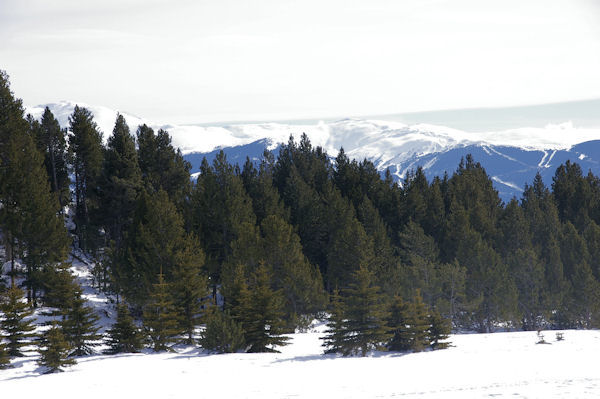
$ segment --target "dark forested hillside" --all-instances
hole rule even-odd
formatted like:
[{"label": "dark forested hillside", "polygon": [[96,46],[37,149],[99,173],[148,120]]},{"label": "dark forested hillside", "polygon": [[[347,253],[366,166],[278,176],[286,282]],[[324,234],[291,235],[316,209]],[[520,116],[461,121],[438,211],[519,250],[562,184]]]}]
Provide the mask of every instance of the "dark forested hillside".
[{"label": "dark forested hillside", "polygon": [[[0,283],[3,292],[21,283],[30,306],[64,306],[54,315],[64,323],[55,325],[77,351],[91,352],[85,337],[95,337],[94,320],[64,266],[69,244],[97,260],[95,272],[99,288],[119,301],[119,321],[110,334],[112,350],[138,350],[145,334],[155,350],[165,350],[181,338],[193,344],[196,325],[207,325],[201,340],[208,350],[273,350],[287,341],[282,334],[306,325],[313,317],[328,315],[330,331],[326,344],[329,351],[364,355],[369,349],[384,347],[394,350],[421,350],[430,345],[437,349],[451,328],[484,331],[497,329],[590,328],[600,324],[600,178],[567,161],[556,170],[551,186],[545,186],[539,174],[526,186],[522,198],[503,203],[484,167],[468,154],[451,174],[428,179],[421,168],[411,171],[401,186],[388,173],[382,178],[372,162],[349,159],[342,149],[333,163],[321,147],[314,147],[305,135],[280,147],[277,155],[266,152],[258,162],[233,163],[220,151],[211,163],[203,159],[196,181],[190,182],[190,167],[165,131],[156,132],[144,125],[132,133],[119,115],[105,145],[89,110],[77,107],[72,115],[68,131],[60,129],[48,109],[40,122],[24,115],[22,105],[10,91],[7,75],[0,74],[0,223],[8,278]],[[87,331],[73,338],[76,313]],[[139,331],[130,317],[142,321],[144,329]],[[75,224],[69,233],[65,228],[66,217]]]}]

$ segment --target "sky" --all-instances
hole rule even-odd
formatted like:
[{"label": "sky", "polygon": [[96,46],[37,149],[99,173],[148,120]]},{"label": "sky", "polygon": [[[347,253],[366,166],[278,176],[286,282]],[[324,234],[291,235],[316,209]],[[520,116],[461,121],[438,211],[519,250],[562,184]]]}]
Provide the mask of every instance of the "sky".
[{"label": "sky", "polygon": [[106,106],[162,123],[201,123],[223,121],[271,120],[372,115],[461,108],[511,106],[600,98],[600,0],[301,0],[101,0],[1,0],[0,5],[0,67],[9,73],[13,90],[28,106],[68,100]]}]

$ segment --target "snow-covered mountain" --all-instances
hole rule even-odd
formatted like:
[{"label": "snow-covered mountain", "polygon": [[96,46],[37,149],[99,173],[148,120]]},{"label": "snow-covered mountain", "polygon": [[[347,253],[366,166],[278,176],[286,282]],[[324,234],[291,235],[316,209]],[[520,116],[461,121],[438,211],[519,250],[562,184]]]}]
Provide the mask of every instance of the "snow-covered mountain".
[{"label": "snow-covered mountain", "polygon": [[[178,146],[193,166],[192,172],[196,172],[203,156],[211,160],[220,148],[225,151],[232,162],[243,163],[246,157],[257,160],[265,149],[276,150],[279,144],[287,141],[291,134],[297,139],[305,132],[314,145],[322,146],[333,158],[342,146],[349,157],[360,160],[369,158],[381,172],[388,168],[398,179],[402,179],[408,170],[422,166],[429,178],[456,169],[461,157],[471,153],[487,170],[504,200],[520,196],[524,183],[530,183],[538,169],[548,185],[557,166],[569,159],[580,163],[584,171],[590,170],[600,175],[600,128],[575,126],[571,121],[539,127],[524,127],[501,130],[472,132],[438,125],[420,123],[408,124],[397,121],[377,119],[347,119],[328,121],[312,121],[281,123],[257,123],[201,125],[158,125],[122,111],[133,132],[143,122],[156,129],[164,128],[172,135],[174,145]],[[107,108],[78,103],[91,110],[106,140],[112,129],[118,112]],[[62,102],[48,105],[63,127],[68,125],[68,119],[76,103]],[[28,112],[37,117],[41,116],[44,106],[26,108]]]}]

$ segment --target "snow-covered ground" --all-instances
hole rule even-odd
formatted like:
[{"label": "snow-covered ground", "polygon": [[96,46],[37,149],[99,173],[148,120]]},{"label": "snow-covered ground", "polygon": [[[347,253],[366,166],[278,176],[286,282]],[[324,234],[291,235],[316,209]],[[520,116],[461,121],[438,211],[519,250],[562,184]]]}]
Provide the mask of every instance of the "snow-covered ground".
[{"label": "snow-covered ground", "polygon": [[[600,376],[596,363],[600,356],[600,331],[564,331],[565,341],[556,341],[555,332],[544,332],[549,345],[538,345],[536,332],[510,332],[490,334],[461,334],[451,336],[453,346],[446,350],[409,354],[375,352],[364,358],[347,358],[322,354],[321,340],[324,324],[315,322],[309,332],[290,335],[292,344],[281,348],[280,354],[234,354],[208,355],[193,347],[178,347],[176,353],[147,353],[111,356],[97,355],[78,358],[78,364],[61,373],[46,376],[35,362],[37,355],[33,350],[24,358],[13,360],[14,368],[0,371],[0,393],[17,394],[30,398],[119,398],[123,397],[156,398],[292,398],[386,398],[390,397],[453,398],[509,397],[514,398],[600,398]],[[95,292],[90,283],[89,264],[73,258],[73,270],[84,290],[84,295],[102,318],[103,327],[110,325],[114,312],[104,296]]]},{"label": "snow-covered ground", "polygon": [[[508,332],[489,334],[460,334],[451,336],[452,347],[445,350],[408,354],[376,352],[364,358],[348,358],[323,354],[321,339],[325,325],[316,321],[309,332],[290,335],[292,344],[281,348],[280,354],[236,354],[206,355],[199,348],[178,346],[175,353],[146,353],[110,356],[101,354],[78,358],[78,364],[61,373],[47,375],[36,363],[37,355],[33,347],[26,357],[12,360],[13,368],[0,371],[0,391],[3,396],[14,394],[29,398],[120,398],[124,397],[149,398],[369,398],[411,397],[418,398],[480,398],[484,397],[525,398],[600,398],[600,374],[596,365],[600,355],[600,331],[564,331],[565,341],[556,341],[555,331],[545,331],[545,338],[551,344],[539,345],[536,332]],[[82,257],[72,258],[72,269],[83,289],[85,297],[101,317],[102,331],[112,323],[114,312],[106,297],[91,287],[90,264]]]},{"label": "snow-covered ground", "polygon": [[531,332],[460,335],[451,336],[454,347],[445,350],[412,354],[375,353],[365,358],[345,358],[322,354],[320,343],[322,326],[316,326],[315,331],[292,335],[292,343],[279,354],[238,354],[206,355],[193,348],[182,348],[176,353],[119,355],[115,356],[96,355],[78,359],[78,364],[61,374],[41,375],[31,357],[17,361],[14,369],[0,371],[0,392],[5,393],[20,393],[32,398],[112,398],[131,397],[146,398],[293,398],[378,398],[401,397],[436,398],[480,398],[484,397],[527,398],[600,398],[600,375],[597,368],[597,360],[600,355],[600,333],[596,331],[565,331],[565,341],[554,342],[554,333],[546,332],[546,339],[550,338],[551,345],[536,345],[536,334]]}]

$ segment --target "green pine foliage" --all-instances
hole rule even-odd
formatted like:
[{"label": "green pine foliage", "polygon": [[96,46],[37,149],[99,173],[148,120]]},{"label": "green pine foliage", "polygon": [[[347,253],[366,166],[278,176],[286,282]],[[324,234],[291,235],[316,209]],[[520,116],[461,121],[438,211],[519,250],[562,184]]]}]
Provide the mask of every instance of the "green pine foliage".
[{"label": "green pine foliage", "polygon": [[24,300],[23,290],[13,285],[5,294],[5,298],[0,305],[0,310],[3,314],[3,318],[0,322],[0,330],[5,331],[5,337],[8,342],[6,346],[10,357],[17,357],[24,356],[22,348],[30,344],[30,339],[35,336],[34,332],[35,326],[31,318],[33,311]]},{"label": "green pine foliage", "polygon": [[357,355],[365,356],[371,350],[383,348],[390,338],[390,329],[386,323],[389,316],[388,307],[379,287],[374,284],[373,273],[362,265],[352,275],[352,279],[348,288],[343,291],[344,326],[345,334],[343,345],[343,355]]},{"label": "green pine foliage", "polygon": [[173,273],[173,281],[171,285],[171,290],[175,305],[180,315],[180,327],[187,337],[186,343],[193,344],[194,339],[193,337],[196,326],[200,324],[200,318],[201,308],[208,293],[208,282],[203,270],[205,258],[203,251],[197,245],[197,241],[192,235],[184,237],[182,248],[175,254],[175,267]]},{"label": "green pine foliage", "polygon": [[112,134],[108,139],[107,147],[104,153],[103,175],[100,181],[101,213],[101,222],[105,227],[106,241],[113,241],[116,247],[121,247],[124,233],[130,228],[137,198],[142,188],[142,177],[137,157],[134,137],[130,134],[129,129],[124,117],[118,114]]},{"label": "green pine foliage", "polygon": [[73,113],[69,118],[69,129],[71,133],[69,137],[69,149],[71,156],[71,168],[74,175],[75,212],[73,219],[76,225],[76,231],[79,246],[82,250],[92,253],[96,251],[100,245],[99,227],[100,223],[98,214],[101,204],[100,187],[104,154],[102,144],[102,135],[93,119],[93,115],[88,109],[76,106]]},{"label": "green pine foliage", "polygon": [[38,349],[40,356],[38,364],[46,369],[46,373],[62,372],[64,368],[76,364],[76,360],[69,357],[72,349],[67,340],[60,326],[55,321],[48,330],[42,335]]},{"label": "green pine foliage", "polygon": [[79,287],[75,292],[75,294],[70,303],[68,308],[63,309],[63,317],[60,323],[64,335],[72,349],[71,356],[84,356],[94,353],[93,347],[98,345],[98,341],[103,337],[98,334],[99,327],[97,325],[99,317],[90,306],[85,305],[86,301],[81,297],[81,290]]},{"label": "green pine foliage", "polygon": [[70,201],[70,197],[68,169],[68,158],[66,137],[67,133],[66,129],[62,129],[50,109],[46,107],[42,116],[37,136],[37,142],[38,148],[45,154],[45,164],[52,192],[57,195],[61,208],[65,206]]},{"label": "green pine foliage", "polygon": [[347,338],[346,328],[344,316],[344,312],[342,299],[339,293],[339,290],[335,289],[330,297],[329,312],[326,334],[322,339],[326,354],[337,353],[344,353],[346,346],[345,342]]},{"label": "green pine foliage", "polygon": [[428,321],[430,326],[429,329],[428,340],[429,338],[429,346],[434,350],[441,349],[445,349],[450,346],[450,342],[447,341],[451,332],[451,325],[450,320],[443,317],[435,310],[429,312]]},{"label": "green pine foliage", "polygon": [[[124,298],[137,316],[151,304],[171,302],[177,331],[192,343],[205,297],[224,298],[225,316],[214,329],[228,327],[227,316],[243,327],[246,343],[251,350],[273,350],[282,334],[325,310],[327,294],[333,294],[331,316],[327,345],[332,351],[361,354],[385,343],[395,350],[419,350],[428,346],[421,331],[428,325],[433,328],[433,309],[458,328],[492,332],[499,326],[529,330],[544,328],[593,328],[600,322],[600,179],[570,160],[557,168],[549,188],[538,173],[520,198],[503,204],[486,169],[468,154],[454,172],[428,181],[424,168],[408,171],[403,182],[394,182],[391,170],[381,174],[372,162],[351,160],[342,148],[334,161],[321,147],[312,145],[306,134],[281,146],[278,155],[266,152],[261,160],[247,159],[243,167],[231,164],[221,150],[211,163],[204,159],[196,183],[190,181],[190,166],[174,146],[168,133],[140,125],[135,140],[121,114],[105,147],[90,110],[76,106],[69,120],[69,136],[47,108],[39,121],[24,115],[22,102],[13,96],[6,73],[0,72],[0,232],[10,281],[0,282],[4,288],[23,276],[28,305],[37,307],[41,298],[53,317],[66,323],[85,307],[64,262],[70,246],[62,212],[72,210],[77,247],[92,255],[102,255],[94,271],[105,292]],[[367,314],[379,319],[390,309],[391,317],[384,317],[394,334],[386,341],[385,322],[376,328],[360,318]],[[161,273],[164,295],[156,301],[156,275]],[[361,302],[352,290],[365,292],[369,300]],[[74,343],[75,351],[89,351]]]},{"label": "green pine foliage", "polygon": [[53,309],[48,314],[52,316],[61,316],[64,312],[64,310],[70,308],[73,300],[76,296],[77,292],[80,288],[76,282],[74,277],[70,270],[70,264],[66,263],[62,263],[55,266],[45,268],[43,275],[43,287],[45,294],[43,298],[45,306]]},{"label": "green pine foliage", "polygon": [[283,336],[284,328],[284,299],[280,290],[272,290],[271,285],[272,276],[266,266],[262,264],[252,273],[249,286],[244,284],[241,288],[238,316],[244,331],[244,338],[249,352],[278,352],[275,347],[286,345],[289,338]]},{"label": "green pine foliage", "polygon": [[228,311],[222,311],[215,305],[210,304],[206,309],[204,315],[205,328],[201,333],[198,341],[201,347],[206,351],[212,353],[234,353],[246,348],[244,337],[244,331],[241,325],[235,321]]},{"label": "green pine foliage", "polygon": [[393,351],[407,351],[412,349],[411,315],[411,308],[410,303],[404,301],[401,296],[396,296],[391,305],[390,312],[390,316],[388,320],[388,324],[390,327],[392,336],[388,344],[388,348]]},{"label": "green pine foliage", "polygon": [[10,356],[7,349],[6,344],[2,342],[3,338],[0,334],[0,370],[5,369],[11,367]]},{"label": "green pine foliage", "polygon": [[144,309],[143,318],[143,324],[146,334],[149,339],[153,350],[157,352],[171,350],[170,346],[176,342],[177,336],[182,333],[180,316],[170,295],[170,286],[165,282],[162,272],[158,276],[158,282],[153,285],[153,289],[150,295],[150,300]]},{"label": "green pine foliage", "polygon": [[130,313],[128,305],[122,302],[117,305],[117,314],[116,321],[107,332],[108,336],[106,342],[109,347],[109,349],[105,352],[110,354],[123,353],[138,353],[143,347],[143,335],[139,328],[136,325]]}]

